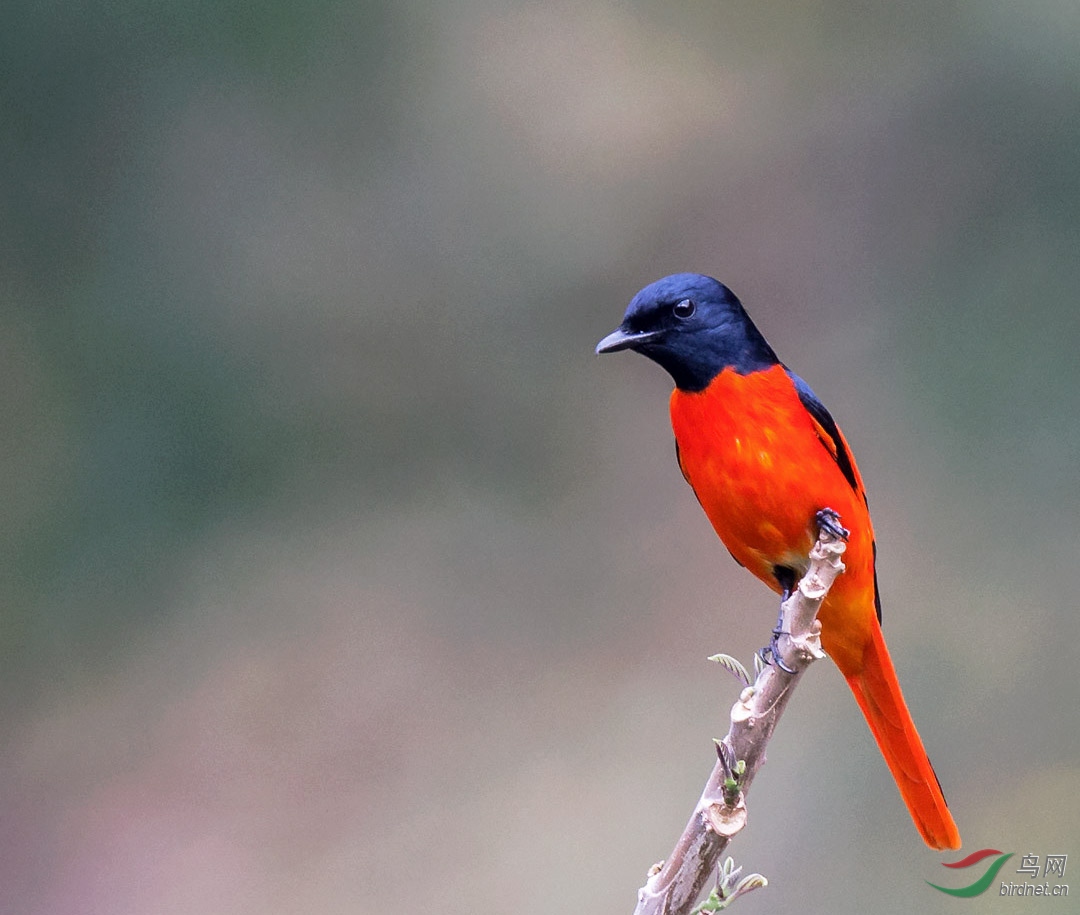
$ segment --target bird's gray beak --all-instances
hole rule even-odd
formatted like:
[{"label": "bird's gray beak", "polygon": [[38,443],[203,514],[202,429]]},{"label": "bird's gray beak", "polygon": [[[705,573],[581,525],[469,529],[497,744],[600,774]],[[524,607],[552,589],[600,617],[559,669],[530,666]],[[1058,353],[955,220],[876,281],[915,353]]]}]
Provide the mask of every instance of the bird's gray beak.
[{"label": "bird's gray beak", "polygon": [[635,348],[659,336],[659,331],[648,331],[636,332],[628,331],[620,327],[600,341],[597,345],[595,351],[598,354],[610,353]]}]

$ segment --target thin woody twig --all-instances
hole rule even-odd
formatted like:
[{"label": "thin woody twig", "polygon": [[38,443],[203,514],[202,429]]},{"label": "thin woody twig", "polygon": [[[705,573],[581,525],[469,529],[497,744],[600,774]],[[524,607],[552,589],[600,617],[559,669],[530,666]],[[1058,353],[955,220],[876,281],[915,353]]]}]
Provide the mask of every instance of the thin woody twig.
[{"label": "thin woody twig", "polygon": [[[843,571],[842,555],[847,545],[823,527],[811,552],[809,569],[783,607],[782,634],[775,645],[784,666],[796,672],[787,674],[777,663],[765,666],[752,685],[745,688],[731,711],[729,732],[718,744],[718,759],[692,815],[668,860],[654,867],[645,885],[639,891],[635,915],[687,915],[716,871],[717,863],[733,837],[745,826],[747,819],[745,796],[765,757],[765,749],[803,671],[815,660],[825,655],[820,649],[818,611],[835,578]],[[734,788],[731,783],[733,761],[741,764]]]}]

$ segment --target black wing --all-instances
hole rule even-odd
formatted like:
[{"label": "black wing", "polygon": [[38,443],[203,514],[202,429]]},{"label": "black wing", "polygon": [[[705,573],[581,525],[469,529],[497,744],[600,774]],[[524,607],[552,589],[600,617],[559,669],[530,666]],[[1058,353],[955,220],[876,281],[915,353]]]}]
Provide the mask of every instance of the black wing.
[{"label": "black wing", "polygon": [[[823,443],[834,457],[842,473],[857,494],[868,504],[865,490],[856,471],[849,451],[845,441],[830,413],[806,382],[785,367],[788,375],[794,384],[801,403],[815,420],[831,441]],[[876,542],[873,542],[875,608],[879,623],[882,619],[881,603],[876,570]]]},{"label": "black wing", "polygon": [[823,442],[834,457],[842,473],[852,487],[865,501],[866,497],[857,475],[846,443],[830,413],[805,381],[788,369],[787,373],[795,386],[801,403],[829,437],[830,442]]}]

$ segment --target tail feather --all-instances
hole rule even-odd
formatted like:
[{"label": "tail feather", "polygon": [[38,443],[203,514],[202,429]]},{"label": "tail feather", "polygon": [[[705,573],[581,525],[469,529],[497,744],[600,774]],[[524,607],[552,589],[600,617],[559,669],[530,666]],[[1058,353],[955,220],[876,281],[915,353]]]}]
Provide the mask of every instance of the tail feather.
[{"label": "tail feather", "polygon": [[902,797],[918,830],[928,846],[940,850],[960,848],[961,841],[958,829],[952,817],[937,778],[903,697],[896,673],[879,626],[874,622],[872,638],[865,648],[861,670],[846,677],[899,789]]}]

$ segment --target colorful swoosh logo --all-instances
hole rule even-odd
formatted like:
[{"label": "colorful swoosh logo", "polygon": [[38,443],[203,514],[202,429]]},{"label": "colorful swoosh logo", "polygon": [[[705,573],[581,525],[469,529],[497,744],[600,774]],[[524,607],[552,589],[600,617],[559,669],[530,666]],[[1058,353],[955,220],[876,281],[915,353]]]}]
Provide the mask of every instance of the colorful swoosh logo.
[{"label": "colorful swoosh logo", "polygon": [[981,849],[956,862],[943,862],[944,866],[951,868],[965,868],[970,867],[992,856],[998,856],[981,877],[969,886],[958,888],[950,888],[937,885],[927,881],[928,885],[942,892],[956,897],[967,898],[976,896],[986,891],[997,875],[1000,869],[1014,853],[1003,853],[995,849]]}]

